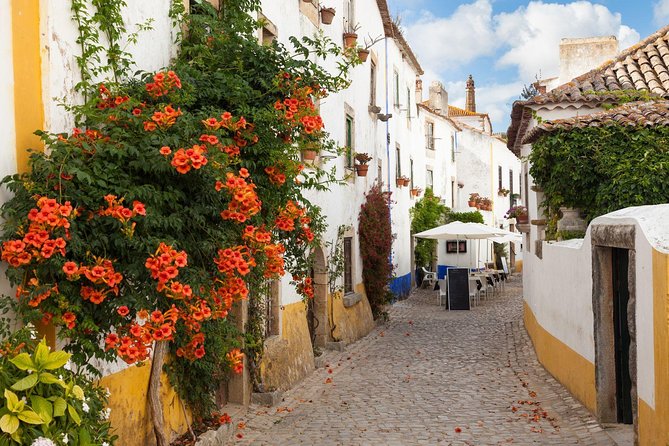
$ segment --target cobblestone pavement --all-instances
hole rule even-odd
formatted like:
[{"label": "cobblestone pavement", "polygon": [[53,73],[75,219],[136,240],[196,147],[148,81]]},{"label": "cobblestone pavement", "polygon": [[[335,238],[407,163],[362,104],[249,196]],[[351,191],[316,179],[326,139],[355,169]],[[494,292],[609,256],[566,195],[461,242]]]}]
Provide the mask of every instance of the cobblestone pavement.
[{"label": "cobblestone pavement", "polygon": [[238,426],[230,444],[259,445],[537,445],[615,445],[584,407],[575,400],[538,364],[522,323],[522,286],[520,277],[514,277],[507,285],[505,293],[482,303],[471,311],[449,312],[438,307],[436,292],[420,290],[389,308],[389,322],[378,326],[366,337],[341,352],[328,352],[321,367],[284,395],[283,403],[274,407],[252,406],[244,419],[245,425]]}]

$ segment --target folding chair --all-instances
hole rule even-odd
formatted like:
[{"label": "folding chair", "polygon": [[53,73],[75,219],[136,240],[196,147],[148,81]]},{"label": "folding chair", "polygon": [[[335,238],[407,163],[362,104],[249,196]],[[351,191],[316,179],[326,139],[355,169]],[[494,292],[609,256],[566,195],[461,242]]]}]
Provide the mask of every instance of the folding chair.
[{"label": "folding chair", "polygon": [[447,299],[447,289],[446,280],[444,279],[440,279],[438,280],[439,288],[438,293],[439,302],[440,306],[443,306]]}]

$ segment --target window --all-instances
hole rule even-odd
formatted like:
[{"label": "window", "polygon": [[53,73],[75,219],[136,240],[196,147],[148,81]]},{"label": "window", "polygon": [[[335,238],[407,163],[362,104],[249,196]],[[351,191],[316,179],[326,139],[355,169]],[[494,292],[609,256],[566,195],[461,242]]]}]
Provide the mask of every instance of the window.
[{"label": "window", "polygon": [[502,166],[498,166],[498,190],[502,190],[503,188],[503,183],[502,179],[503,173]]},{"label": "window", "polygon": [[426,124],[426,143],[427,149],[432,150],[434,150],[434,123],[428,121]]},{"label": "window", "polygon": [[429,169],[427,169],[426,172],[426,188],[434,189],[433,188],[433,170]]},{"label": "window", "polygon": [[513,197],[514,193],[514,179],[513,170],[509,170],[509,189],[510,203],[511,207],[514,206],[515,202],[515,198]]},{"label": "window", "polygon": [[395,107],[399,107],[400,103],[400,88],[399,75],[397,71],[395,69],[394,74],[393,82],[394,88],[394,103]]},{"label": "window", "polygon": [[456,152],[455,143],[455,138],[452,134],[451,136],[451,162],[455,163],[454,162],[456,161],[455,156]]},{"label": "window", "polygon": [[410,119],[411,117],[411,99],[410,88],[407,87],[406,92],[406,105],[407,119]]},{"label": "window", "polygon": [[382,163],[381,159],[377,159],[377,180],[380,185],[383,181]]},{"label": "window", "polygon": [[346,163],[347,167],[353,167],[353,163],[354,141],[354,121],[353,117],[347,114],[345,124],[345,135],[346,159]]},{"label": "window", "polygon": [[352,251],[352,237],[345,237],[344,240],[344,292],[345,294],[354,292],[353,286]]},{"label": "window", "polygon": [[413,190],[414,186],[414,160],[412,159],[410,159],[410,186]]},{"label": "window", "polygon": [[369,105],[374,106],[376,105],[376,64],[372,61],[370,65],[370,90]]},{"label": "window", "polygon": [[265,282],[263,287],[264,301],[264,315],[263,313],[265,336],[266,338],[280,334],[279,315],[279,298],[280,282],[277,280],[270,280]]},{"label": "window", "polygon": [[402,176],[401,171],[401,157],[400,146],[398,143],[396,146],[396,178],[398,178]]}]

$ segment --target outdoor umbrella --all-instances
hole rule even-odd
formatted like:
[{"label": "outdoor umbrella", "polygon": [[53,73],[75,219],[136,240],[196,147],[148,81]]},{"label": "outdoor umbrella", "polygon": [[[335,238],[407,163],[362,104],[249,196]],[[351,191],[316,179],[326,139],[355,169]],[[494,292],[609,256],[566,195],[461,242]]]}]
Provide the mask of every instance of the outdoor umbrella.
[{"label": "outdoor umbrella", "polygon": [[459,221],[455,221],[438,227],[415,234],[415,237],[440,240],[456,239],[458,241],[456,251],[456,264],[459,260],[459,240],[464,239],[486,239],[491,237],[503,235],[498,229],[476,223],[464,223]]},{"label": "outdoor umbrella", "polygon": [[[487,239],[497,243],[515,242],[519,242],[522,238],[522,234],[510,231],[500,228],[496,228],[479,223],[470,223],[476,226],[482,230],[494,231],[497,235],[487,237]],[[489,252],[487,248],[486,251],[486,262],[487,264]],[[480,249],[480,242],[479,244],[479,251]]]}]

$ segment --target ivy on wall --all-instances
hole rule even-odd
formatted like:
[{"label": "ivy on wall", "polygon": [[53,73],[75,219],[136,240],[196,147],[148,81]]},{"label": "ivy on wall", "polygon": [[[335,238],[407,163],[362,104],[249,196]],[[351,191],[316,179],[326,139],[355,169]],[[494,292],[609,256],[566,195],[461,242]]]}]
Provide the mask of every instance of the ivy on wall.
[{"label": "ivy on wall", "polygon": [[[411,232],[414,234],[436,227],[444,223],[449,208],[441,203],[440,197],[435,196],[432,188],[427,188],[423,198],[418,201],[410,211],[411,219]],[[430,267],[435,260],[437,241],[428,239],[417,239],[414,251],[416,266],[421,266]]]},{"label": "ivy on wall", "polygon": [[555,222],[560,207],[580,208],[588,222],[596,217],[625,207],[665,203],[669,201],[669,181],[666,176],[669,169],[669,127],[631,128],[615,124],[602,127],[590,127],[568,131],[561,130],[545,135],[535,143],[529,157],[531,165],[530,172],[536,184],[543,189],[545,196],[544,205],[549,222]]}]

